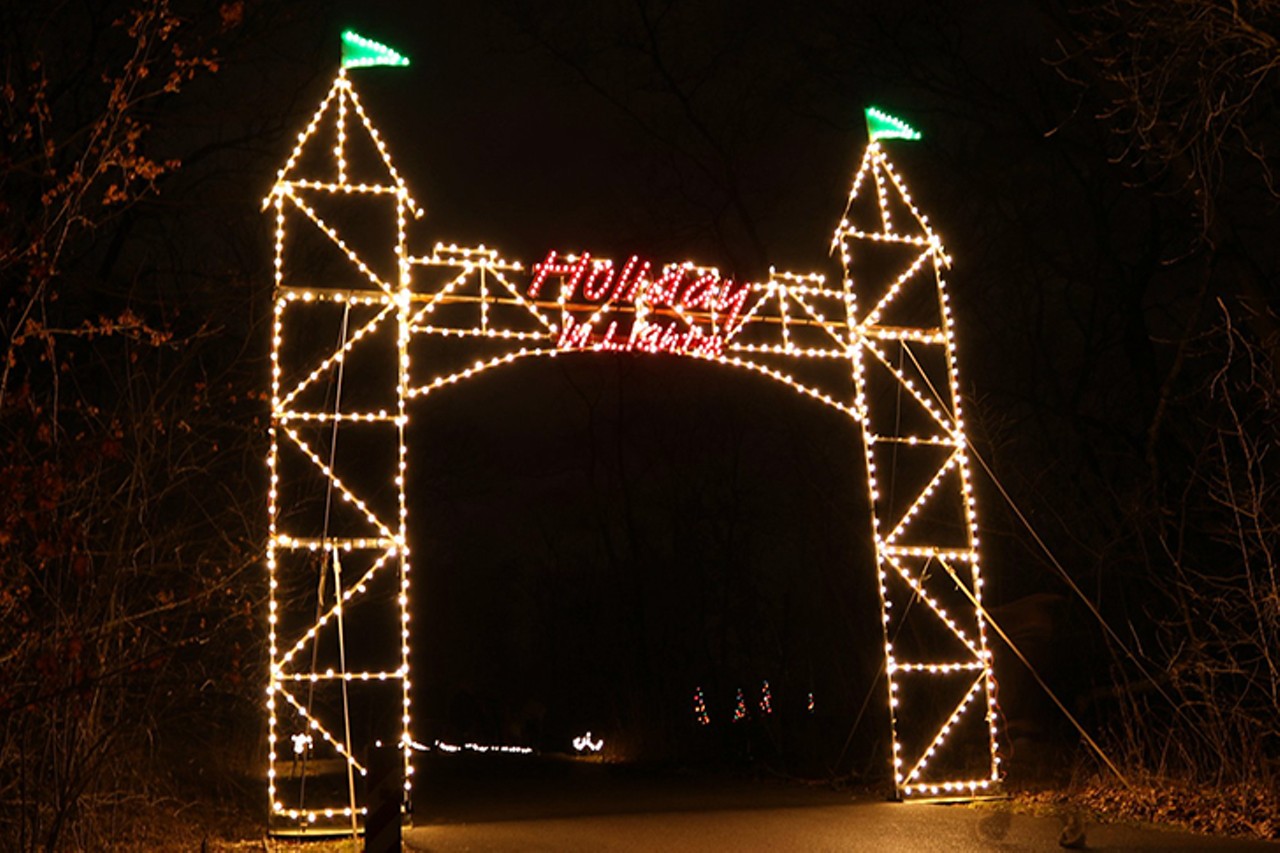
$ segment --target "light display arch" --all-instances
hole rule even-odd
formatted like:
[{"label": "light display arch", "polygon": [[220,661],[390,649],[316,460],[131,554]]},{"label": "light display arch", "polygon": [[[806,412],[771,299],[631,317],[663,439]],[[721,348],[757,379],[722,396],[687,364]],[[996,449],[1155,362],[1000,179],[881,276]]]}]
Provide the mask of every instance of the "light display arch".
[{"label": "light display arch", "polygon": [[[887,157],[882,140],[919,138],[906,123],[868,108],[869,138],[831,244],[843,274],[834,286],[822,274],[771,270],[763,282],[736,282],[690,262],[659,265],[635,254],[622,261],[551,251],[532,266],[504,258],[492,247],[436,243],[424,254],[410,251],[408,221],[423,215],[358,98],[347,67],[380,63],[377,43],[348,38],[355,59],[345,62],[264,200],[275,230],[267,562],[269,587],[268,792],[273,829],[355,827],[364,813],[365,753],[380,738],[400,744],[407,794],[413,781],[407,472],[409,405],[454,384],[520,359],[586,351],[671,353],[751,371],[842,412],[860,433],[869,493],[882,620],[894,783],[898,796],[975,795],[998,782],[995,684],[986,634],[976,515],[944,273],[952,261]],[[383,718],[352,719],[356,705],[382,707]],[[320,282],[312,258],[318,251],[332,256]]]}]

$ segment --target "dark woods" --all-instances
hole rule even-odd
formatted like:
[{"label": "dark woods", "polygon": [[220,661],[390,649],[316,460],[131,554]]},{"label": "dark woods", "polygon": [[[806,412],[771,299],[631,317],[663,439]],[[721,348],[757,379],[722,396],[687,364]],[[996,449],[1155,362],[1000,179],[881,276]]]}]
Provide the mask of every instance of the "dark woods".
[{"label": "dark woods", "polygon": [[0,148],[0,473],[0,840],[7,849],[88,849],[123,835],[140,808],[177,795],[202,778],[225,783],[256,749],[256,692],[262,666],[257,613],[260,489],[262,260],[246,194],[262,184],[248,150],[273,133],[285,116],[254,117],[217,89],[244,75],[265,38],[246,3],[157,2],[7,3],[0,6],[2,144]]}]

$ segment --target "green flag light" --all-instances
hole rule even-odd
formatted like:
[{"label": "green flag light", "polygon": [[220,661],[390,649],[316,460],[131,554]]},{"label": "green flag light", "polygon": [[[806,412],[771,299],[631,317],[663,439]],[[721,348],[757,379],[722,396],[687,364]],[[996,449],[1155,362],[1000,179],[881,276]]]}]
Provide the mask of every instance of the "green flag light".
[{"label": "green flag light", "polygon": [[891,139],[918,140],[922,138],[920,133],[905,122],[874,107],[867,107],[864,112],[870,141],[876,141],[880,139]]},{"label": "green flag light", "polygon": [[409,59],[388,46],[364,37],[351,30],[342,32],[342,68],[381,66],[406,66],[410,64]]}]

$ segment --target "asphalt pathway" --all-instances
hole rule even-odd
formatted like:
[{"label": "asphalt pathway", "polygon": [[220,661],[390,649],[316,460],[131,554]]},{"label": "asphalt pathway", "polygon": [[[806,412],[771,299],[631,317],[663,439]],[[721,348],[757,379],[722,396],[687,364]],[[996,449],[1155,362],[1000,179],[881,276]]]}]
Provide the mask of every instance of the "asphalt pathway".
[{"label": "asphalt pathway", "polygon": [[[969,851],[1058,851],[1065,818],[1022,814],[1003,801],[970,804],[892,803],[876,797],[776,781],[645,772],[565,762],[503,760],[498,762],[427,763],[421,769],[415,799],[415,827],[405,831],[406,848],[420,853],[454,851],[557,851],[776,851],[908,851],[958,853]],[[1085,825],[1085,849],[1104,851],[1260,851],[1280,853],[1280,844],[1209,837],[1160,828],[1122,824]]]}]

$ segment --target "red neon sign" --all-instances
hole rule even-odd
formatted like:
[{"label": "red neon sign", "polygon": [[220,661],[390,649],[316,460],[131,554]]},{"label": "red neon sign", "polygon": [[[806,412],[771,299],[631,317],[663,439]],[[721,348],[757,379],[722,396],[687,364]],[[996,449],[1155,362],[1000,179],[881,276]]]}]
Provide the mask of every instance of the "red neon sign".
[{"label": "red neon sign", "polygon": [[[561,350],[593,350],[667,352],[703,356],[719,356],[724,350],[723,332],[733,328],[751,290],[750,286],[722,278],[715,272],[696,268],[692,263],[666,265],[655,277],[651,263],[632,255],[619,270],[610,259],[593,259],[588,253],[575,257],[560,257],[552,250],[543,261],[535,264],[527,295],[537,299],[552,276],[561,277],[560,304],[594,308],[591,318],[581,322],[566,313],[557,345]],[[613,306],[634,306],[634,315],[629,328],[619,328],[618,320],[611,320],[603,331],[597,330],[597,319]],[[681,328],[675,318],[682,319],[687,326]]]}]

